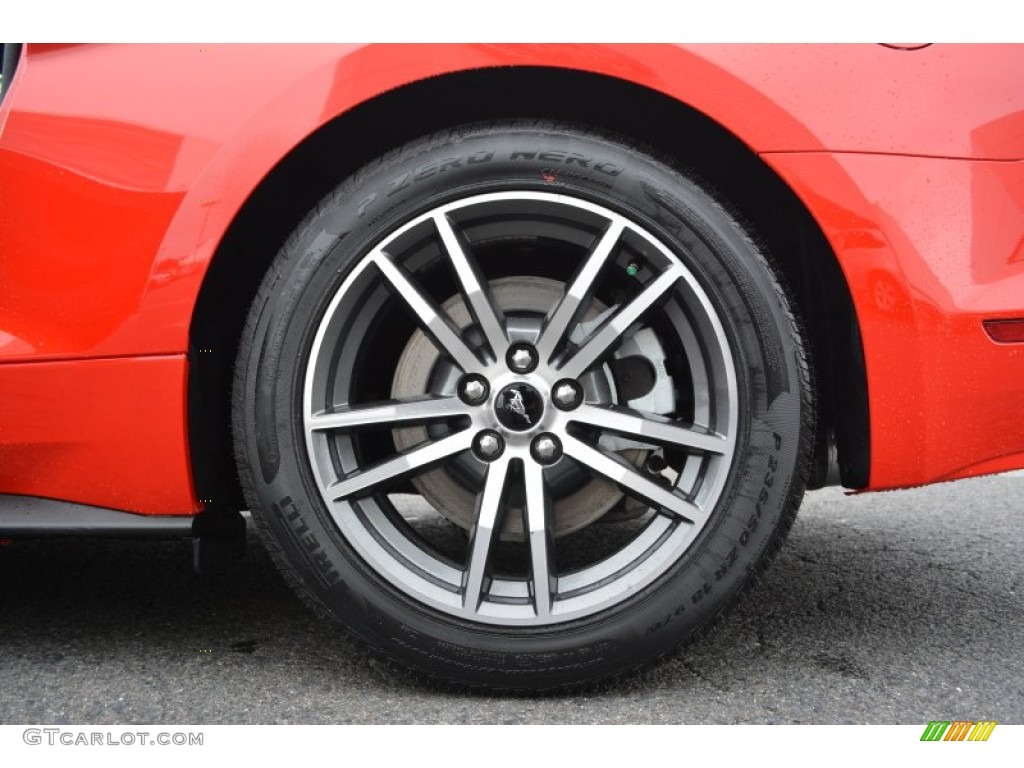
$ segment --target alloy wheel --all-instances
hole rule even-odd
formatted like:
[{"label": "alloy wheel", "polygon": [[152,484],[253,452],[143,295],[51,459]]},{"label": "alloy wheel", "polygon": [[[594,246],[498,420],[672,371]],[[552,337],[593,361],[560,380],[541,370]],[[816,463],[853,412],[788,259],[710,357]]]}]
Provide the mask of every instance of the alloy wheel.
[{"label": "alloy wheel", "polygon": [[[681,254],[669,249],[644,223],[581,198],[529,190],[468,196],[427,210],[388,234],[361,258],[333,293],[310,346],[303,387],[303,423],[308,457],[320,495],[337,529],[369,568],[410,600],[466,621],[493,625],[545,626],[589,616],[623,603],[685,557],[713,515],[735,454],[740,411],[733,354],[718,312]],[[422,373],[422,392],[382,392],[359,373],[374,358],[367,344],[396,311],[408,317],[435,354]],[[594,527],[605,511],[560,527],[565,502],[598,482],[603,497],[634,509],[628,534],[592,557],[560,558],[567,527]],[[427,508],[467,529],[463,548],[437,547],[396,501],[396,492],[415,492],[427,474],[439,477],[472,502],[472,510],[426,492]],[[482,256],[489,246],[526,240],[555,244],[580,253],[579,267],[563,281],[516,271],[508,262]],[[550,305],[526,310],[496,298],[507,284],[530,285],[530,279],[553,282]],[[657,406],[647,392],[628,392],[629,364],[661,385]],[[413,446],[401,437],[411,433],[421,438]],[[501,554],[512,547],[519,559]]]}]

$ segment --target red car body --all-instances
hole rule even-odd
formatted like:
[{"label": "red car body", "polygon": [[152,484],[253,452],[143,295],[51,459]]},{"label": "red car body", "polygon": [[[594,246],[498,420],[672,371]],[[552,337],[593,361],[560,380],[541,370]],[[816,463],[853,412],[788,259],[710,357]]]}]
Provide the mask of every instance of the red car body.
[{"label": "red car body", "polygon": [[[0,108],[0,494],[44,497],[148,515],[188,515],[217,502],[218,484],[194,481],[197,447],[206,433],[227,431],[224,415],[196,420],[196,410],[209,393],[190,383],[190,368],[219,355],[229,377],[234,351],[205,344],[195,322],[202,293],[251,202],[321,131],[356,123],[341,151],[363,161],[378,151],[372,122],[402,132],[395,104],[426,111],[486,101],[514,100],[517,72],[553,85],[543,100],[553,105],[567,71],[644,93],[644,99],[708,118],[793,192],[825,238],[852,299],[861,380],[850,383],[861,395],[863,471],[844,477],[844,485],[870,490],[909,486],[1024,467],[1024,347],[1019,323],[1024,306],[1024,47],[936,45],[910,51],[875,45],[721,46],[574,45],[58,46],[28,45]],[[635,122],[649,126],[658,116],[637,112]],[[671,137],[675,128],[661,119],[656,130]],[[681,127],[675,139],[683,146],[691,140]]]}]

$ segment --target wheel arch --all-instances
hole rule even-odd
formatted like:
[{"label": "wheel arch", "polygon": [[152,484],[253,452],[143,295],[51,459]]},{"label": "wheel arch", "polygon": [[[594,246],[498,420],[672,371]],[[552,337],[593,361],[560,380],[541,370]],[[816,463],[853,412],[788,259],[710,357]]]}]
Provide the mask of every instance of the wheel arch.
[{"label": "wheel arch", "polygon": [[570,69],[518,66],[469,70],[418,81],[377,96],[328,121],[282,158],[255,188],[234,217],[214,253],[199,292],[189,327],[188,407],[190,452],[197,497],[213,500],[209,506],[240,508],[243,502],[234,464],[231,434],[231,378],[241,330],[263,275],[294,226],[341,180],[370,160],[415,137],[459,123],[528,117],[584,123],[644,146],[705,180],[753,232],[782,273],[805,323],[815,366],[820,419],[816,468],[812,483],[824,483],[831,446],[836,445],[843,485],[862,488],[868,484],[870,445],[866,376],[857,316],[840,264],[809,209],[743,140],[701,112],[661,92],[619,78]]}]

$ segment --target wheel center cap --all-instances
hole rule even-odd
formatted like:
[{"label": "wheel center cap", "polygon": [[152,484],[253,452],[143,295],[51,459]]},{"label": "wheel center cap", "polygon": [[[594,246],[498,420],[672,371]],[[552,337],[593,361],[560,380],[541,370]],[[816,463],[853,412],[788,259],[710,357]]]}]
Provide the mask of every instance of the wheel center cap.
[{"label": "wheel center cap", "polygon": [[497,419],[505,428],[515,431],[526,431],[537,425],[544,412],[544,400],[538,391],[532,386],[522,383],[516,383],[506,387],[499,392],[495,402],[495,411]]}]

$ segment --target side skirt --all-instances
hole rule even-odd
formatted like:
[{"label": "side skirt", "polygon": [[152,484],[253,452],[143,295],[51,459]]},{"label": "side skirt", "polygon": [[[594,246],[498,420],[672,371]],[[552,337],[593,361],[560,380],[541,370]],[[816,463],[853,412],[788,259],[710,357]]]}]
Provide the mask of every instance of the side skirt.
[{"label": "side skirt", "polygon": [[74,503],[20,495],[0,495],[0,537],[42,537],[76,535],[115,536],[191,537],[195,515],[161,516],[136,514]]}]

